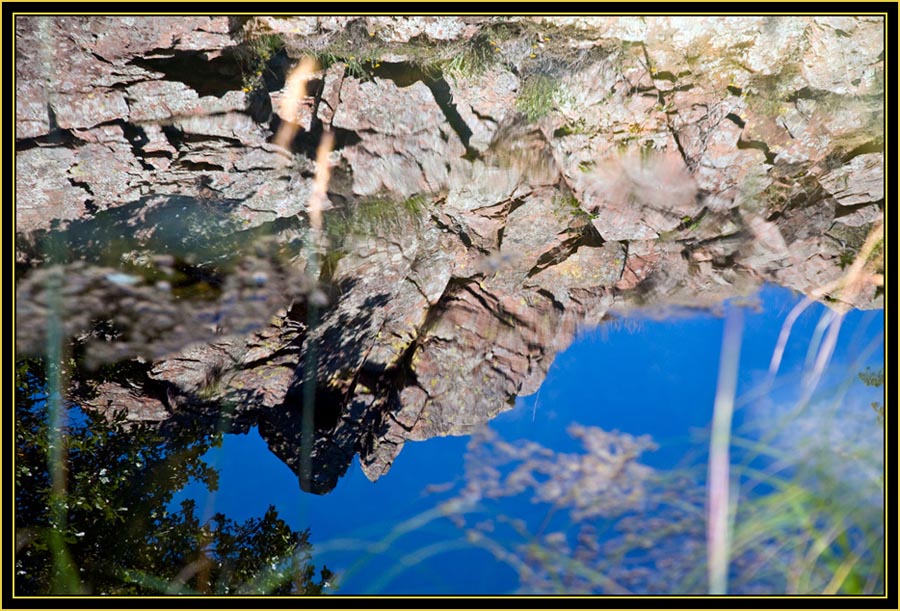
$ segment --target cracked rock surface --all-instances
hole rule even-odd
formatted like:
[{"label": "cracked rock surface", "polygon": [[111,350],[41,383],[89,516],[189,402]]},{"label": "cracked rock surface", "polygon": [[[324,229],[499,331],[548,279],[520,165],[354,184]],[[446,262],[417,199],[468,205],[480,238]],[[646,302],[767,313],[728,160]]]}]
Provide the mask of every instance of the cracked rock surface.
[{"label": "cracked rock surface", "polygon": [[[808,294],[838,279],[884,213],[884,22],[870,17],[278,17],[20,17],[16,19],[16,174],[17,346],[22,354],[39,353],[54,323],[85,364],[73,373],[73,391],[84,406],[173,427],[185,417],[240,432],[255,424],[273,452],[298,474],[303,489],[321,494],[332,489],[356,456],[369,479],[383,477],[408,441],[468,434],[539,387],[556,354],[568,346],[578,329],[635,307],[678,305],[707,308],[771,282]],[[321,62],[298,106],[299,133],[288,151],[274,144],[288,71],[306,54]],[[316,170],[316,149],[325,129],[336,135],[325,209],[326,245],[313,249],[307,210]],[[850,296],[825,295],[860,308],[884,307],[875,289]]]}]

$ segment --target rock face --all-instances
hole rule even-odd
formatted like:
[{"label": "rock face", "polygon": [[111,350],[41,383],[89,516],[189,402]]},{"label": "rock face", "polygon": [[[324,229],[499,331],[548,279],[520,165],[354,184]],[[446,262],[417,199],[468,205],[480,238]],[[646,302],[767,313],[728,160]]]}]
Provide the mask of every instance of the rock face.
[{"label": "rock face", "polygon": [[[442,18],[17,17],[16,26],[17,345],[21,353],[38,353],[56,328],[89,363],[74,374],[79,401],[97,410],[126,410],[130,418],[173,426],[186,417],[241,431],[256,423],[273,452],[295,470],[305,491],[328,492],[358,454],[364,473],[373,480],[385,474],[407,441],[470,432],[539,387],[556,353],[566,348],[579,328],[631,307],[673,304],[706,307],[772,282],[857,307],[882,307],[876,290],[815,292],[839,279],[883,214],[884,192],[883,19],[866,17]],[[301,130],[288,151],[272,144],[288,69],[305,53],[324,60],[298,104]],[[326,129],[336,134],[325,216],[327,246],[316,248],[307,219],[318,142]]]}]

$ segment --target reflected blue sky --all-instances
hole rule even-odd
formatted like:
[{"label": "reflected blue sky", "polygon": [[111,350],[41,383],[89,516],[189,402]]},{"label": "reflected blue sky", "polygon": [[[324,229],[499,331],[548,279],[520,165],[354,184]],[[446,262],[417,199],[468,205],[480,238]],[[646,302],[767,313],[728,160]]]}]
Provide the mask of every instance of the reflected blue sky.
[{"label": "reflected blue sky", "polygon": [[[209,463],[220,470],[220,489],[211,495],[195,484],[176,496],[175,503],[188,496],[195,497],[208,515],[220,510],[236,521],[262,515],[271,503],[294,529],[310,528],[316,565],[326,564],[340,575],[340,594],[501,594],[515,592],[519,581],[513,569],[465,541],[464,533],[445,518],[427,520],[430,511],[449,494],[427,492],[430,485],[462,482],[463,462],[468,438],[443,438],[407,443],[389,473],[373,485],[355,463],[333,492],[320,497],[301,492],[293,473],[270,452],[254,428],[248,435],[230,435],[206,456]],[[654,438],[660,449],[644,455],[643,463],[665,470],[690,460],[702,460],[714,399],[724,319],[707,312],[692,312],[664,320],[641,317],[582,333],[565,352],[557,356],[539,393],[518,399],[515,408],[498,416],[490,425],[503,439],[530,439],[556,451],[577,451],[580,447],[565,431],[572,422]],[[883,366],[883,310],[847,313],[823,391],[832,394],[843,384],[842,402],[864,407],[861,415],[882,392],[854,381],[861,368]],[[785,318],[800,298],[788,290],[766,286],[758,296],[758,307],[745,309],[738,392],[739,400],[761,386]],[[815,303],[797,320],[785,353],[777,383],[764,399],[748,403],[735,414],[735,428],[741,429],[752,416],[770,418],[797,396],[810,345],[825,308]],[[525,514],[539,510],[526,502],[515,510]]]}]

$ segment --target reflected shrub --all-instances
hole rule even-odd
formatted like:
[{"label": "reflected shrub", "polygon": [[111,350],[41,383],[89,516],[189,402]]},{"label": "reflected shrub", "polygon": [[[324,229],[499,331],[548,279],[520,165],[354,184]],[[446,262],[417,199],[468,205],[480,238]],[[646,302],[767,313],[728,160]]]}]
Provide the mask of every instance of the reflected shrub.
[{"label": "reflected shrub", "polygon": [[[518,572],[521,594],[704,594],[708,592],[706,558],[706,463],[672,470],[656,470],[640,462],[643,453],[656,448],[651,439],[575,425],[568,432],[584,446],[581,453],[556,452],[532,441],[509,443],[488,429],[473,436],[467,457],[465,483],[456,496],[441,506],[472,543],[484,548]],[[835,468],[834,458],[822,443],[809,451],[780,452],[772,438],[767,445],[746,438],[736,438],[742,462],[733,466],[733,484],[738,487],[729,570],[729,594],[880,594],[884,588],[883,481],[848,479],[847,470]],[[543,515],[524,519],[512,499],[544,507]],[[860,452],[852,457],[861,472],[871,468],[872,453]],[[744,431],[759,438],[759,431]]]}]

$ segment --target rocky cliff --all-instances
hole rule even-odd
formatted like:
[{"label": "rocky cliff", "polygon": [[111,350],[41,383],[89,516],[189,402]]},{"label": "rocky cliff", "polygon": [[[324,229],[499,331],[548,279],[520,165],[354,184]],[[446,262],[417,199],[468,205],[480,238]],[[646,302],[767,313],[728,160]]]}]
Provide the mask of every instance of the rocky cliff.
[{"label": "rocky cliff", "polygon": [[[126,410],[131,418],[176,426],[184,417],[239,431],[256,424],[273,451],[299,474],[302,488],[319,493],[331,490],[356,455],[372,480],[386,473],[407,441],[468,433],[538,388],[556,353],[568,346],[577,329],[631,308],[673,305],[707,308],[771,281],[843,307],[881,307],[881,247],[863,266],[872,282],[848,291],[839,282],[871,231],[880,227],[884,202],[884,21],[877,17],[364,17],[32,17],[16,18],[16,170],[17,346],[21,354],[42,352],[48,341],[62,341],[78,357],[72,385],[77,401],[96,410]],[[307,206],[314,188],[317,148],[325,132],[335,135],[325,211],[325,243],[312,248]],[[319,64],[294,112],[286,112],[288,74],[301,57],[314,57]],[[288,149],[273,144],[273,135],[286,121],[297,125]]]}]

